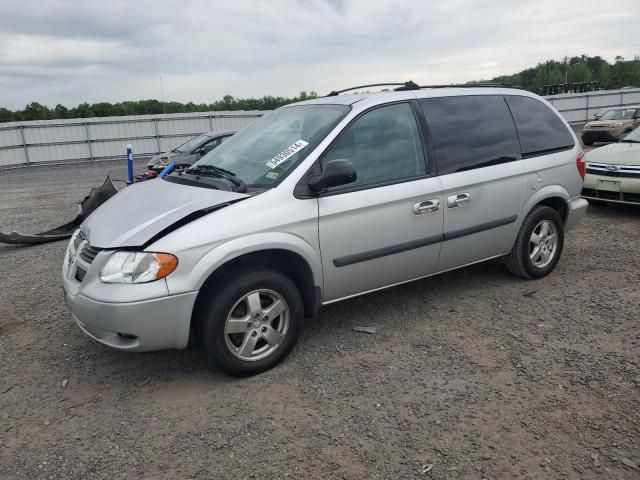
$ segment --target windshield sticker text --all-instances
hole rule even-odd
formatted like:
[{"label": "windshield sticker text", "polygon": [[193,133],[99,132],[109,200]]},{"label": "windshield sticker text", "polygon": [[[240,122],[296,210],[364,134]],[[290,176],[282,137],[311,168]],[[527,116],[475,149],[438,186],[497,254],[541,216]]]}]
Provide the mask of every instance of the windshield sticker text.
[{"label": "windshield sticker text", "polygon": [[303,140],[299,140],[294,143],[275,156],[270,160],[266,164],[266,166],[272,169],[276,168],[279,165],[287,160],[309,144]]}]

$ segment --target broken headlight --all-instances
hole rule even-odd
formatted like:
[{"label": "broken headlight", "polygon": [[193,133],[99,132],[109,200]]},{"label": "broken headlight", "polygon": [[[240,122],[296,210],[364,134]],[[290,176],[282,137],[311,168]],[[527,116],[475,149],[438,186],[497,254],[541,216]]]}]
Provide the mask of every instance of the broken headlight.
[{"label": "broken headlight", "polygon": [[178,264],[178,259],[173,255],[165,253],[137,252],[127,251],[118,251],[113,253],[104,266],[100,274],[101,281],[108,283],[128,283],[130,284],[151,282],[165,277],[174,271]]}]

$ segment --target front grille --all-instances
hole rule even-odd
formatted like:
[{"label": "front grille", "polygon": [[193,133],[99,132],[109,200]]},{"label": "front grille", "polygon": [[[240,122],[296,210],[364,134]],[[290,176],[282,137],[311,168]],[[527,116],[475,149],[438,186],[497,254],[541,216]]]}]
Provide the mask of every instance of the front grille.
[{"label": "front grille", "polygon": [[598,198],[614,200],[621,200],[621,197],[620,192],[615,192],[604,190],[598,190],[597,192]]},{"label": "front grille", "polygon": [[76,274],[75,276],[76,280],[82,282],[82,281],[86,275],[86,270],[82,267],[79,265],[77,265],[76,270]]},{"label": "front grille", "polygon": [[623,195],[624,201],[636,203],[639,203],[640,205],[640,194],[635,194],[623,193]]},{"label": "front grille", "polygon": [[618,139],[608,131],[598,130],[591,131],[585,130],[587,131],[583,131],[582,136],[583,141],[592,142],[610,142],[615,141]]},{"label": "front grille", "polygon": [[640,194],[633,193],[615,192],[608,191],[604,190],[598,190],[586,188],[583,188],[582,192],[582,196],[588,198],[595,199],[608,200],[621,201],[640,204]]},{"label": "front grille", "polygon": [[587,167],[587,173],[604,176],[628,178],[640,178],[640,166],[634,165],[623,165],[607,164],[588,162]]},{"label": "front grille", "polygon": [[91,264],[95,258],[102,250],[102,249],[90,246],[87,242],[78,253],[78,258],[76,262],[76,273],[75,277],[77,281],[82,281],[86,275],[88,269]]},{"label": "front grille", "polygon": [[88,244],[86,244],[84,248],[80,251],[79,255],[81,259],[88,263],[90,265],[101,250],[97,248],[93,247],[92,247]]}]

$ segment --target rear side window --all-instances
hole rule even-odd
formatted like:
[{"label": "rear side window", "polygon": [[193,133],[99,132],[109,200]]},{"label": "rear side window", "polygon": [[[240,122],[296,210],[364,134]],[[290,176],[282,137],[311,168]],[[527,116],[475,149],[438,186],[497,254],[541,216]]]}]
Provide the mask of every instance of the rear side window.
[{"label": "rear side window", "polygon": [[421,99],[420,103],[426,117],[436,155],[439,175],[454,173],[504,163],[521,159],[520,145],[513,120],[503,97],[486,95],[487,96],[462,96]]},{"label": "rear side window", "polygon": [[522,148],[522,152],[525,157],[573,148],[574,140],[563,121],[546,105],[535,98],[519,96],[507,96],[506,100],[515,120]]}]

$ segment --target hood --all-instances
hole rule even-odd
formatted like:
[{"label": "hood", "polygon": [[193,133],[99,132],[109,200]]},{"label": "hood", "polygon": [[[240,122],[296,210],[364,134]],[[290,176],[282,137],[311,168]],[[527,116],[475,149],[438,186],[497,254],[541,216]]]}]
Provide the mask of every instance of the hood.
[{"label": "hood", "polygon": [[91,245],[100,248],[139,247],[165,229],[192,213],[228,202],[246,198],[247,194],[176,184],[160,179],[156,179],[135,184],[124,189],[101,206],[84,221],[80,228]]},{"label": "hood", "polygon": [[601,147],[593,150],[585,154],[585,161],[590,162],[620,165],[640,165],[640,144],[636,143],[626,143],[622,142]]}]

